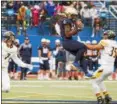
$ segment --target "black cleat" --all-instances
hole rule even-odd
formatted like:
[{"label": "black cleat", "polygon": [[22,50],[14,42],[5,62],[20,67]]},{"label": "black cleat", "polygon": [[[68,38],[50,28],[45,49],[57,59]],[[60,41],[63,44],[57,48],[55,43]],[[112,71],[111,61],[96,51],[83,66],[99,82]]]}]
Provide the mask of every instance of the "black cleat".
[{"label": "black cleat", "polygon": [[105,104],[111,104],[112,98],[108,95],[106,95],[105,98]]},{"label": "black cleat", "polygon": [[97,102],[99,103],[96,104],[104,104],[104,100],[101,96],[97,98]]}]

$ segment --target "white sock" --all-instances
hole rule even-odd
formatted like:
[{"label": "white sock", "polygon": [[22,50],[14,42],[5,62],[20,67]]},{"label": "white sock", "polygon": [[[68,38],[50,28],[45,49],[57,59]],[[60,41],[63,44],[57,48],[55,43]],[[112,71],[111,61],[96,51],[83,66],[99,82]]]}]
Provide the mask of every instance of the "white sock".
[{"label": "white sock", "polygon": [[102,81],[99,85],[100,89],[104,92],[107,91],[105,86],[103,82]]},{"label": "white sock", "polygon": [[95,79],[91,81],[93,89],[95,94],[100,93],[100,88]]}]

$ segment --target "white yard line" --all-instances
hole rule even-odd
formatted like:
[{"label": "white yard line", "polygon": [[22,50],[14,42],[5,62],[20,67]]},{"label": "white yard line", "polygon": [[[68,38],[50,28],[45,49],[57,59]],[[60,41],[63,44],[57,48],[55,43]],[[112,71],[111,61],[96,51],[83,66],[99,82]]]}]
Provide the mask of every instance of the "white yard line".
[{"label": "white yard line", "polygon": [[33,88],[40,87],[40,88],[44,86],[37,85],[39,86],[33,85],[20,85],[22,84],[18,85],[19,84],[15,85],[11,85],[11,87],[20,87]]},{"label": "white yard line", "polygon": [[[88,86],[80,85],[48,85],[50,86],[46,86],[52,88],[84,88]],[[41,85],[27,85],[29,84],[25,85],[19,84],[20,85],[16,84],[12,84],[11,87],[14,87],[12,88],[17,87],[30,88],[36,88],[40,87],[41,88],[42,87],[47,87]]]},{"label": "white yard line", "polygon": [[[15,81],[11,81],[11,83],[21,83],[19,82],[23,83],[27,82],[25,83],[90,83],[90,79],[89,81],[58,81],[60,80],[56,81],[51,81],[53,80],[49,81],[43,80],[42,81],[38,80],[30,80],[22,81],[19,80]],[[105,81],[103,82],[110,83],[117,83],[117,81]]]}]

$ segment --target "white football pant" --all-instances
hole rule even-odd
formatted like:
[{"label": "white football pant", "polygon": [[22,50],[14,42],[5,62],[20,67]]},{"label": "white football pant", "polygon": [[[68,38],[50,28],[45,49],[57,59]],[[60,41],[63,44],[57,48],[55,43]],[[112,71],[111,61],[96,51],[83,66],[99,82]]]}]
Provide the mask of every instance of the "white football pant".
[{"label": "white football pant", "polygon": [[2,71],[2,91],[4,92],[8,92],[10,89],[10,80],[8,72],[7,72],[3,70]]},{"label": "white football pant", "polygon": [[114,68],[109,66],[103,66],[101,67],[97,70],[103,69],[103,71],[99,77],[95,79],[92,79],[91,81],[95,94],[100,93],[102,91],[103,92],[107,91],[105,86],[103,82],[106,78],[112,74]]}]

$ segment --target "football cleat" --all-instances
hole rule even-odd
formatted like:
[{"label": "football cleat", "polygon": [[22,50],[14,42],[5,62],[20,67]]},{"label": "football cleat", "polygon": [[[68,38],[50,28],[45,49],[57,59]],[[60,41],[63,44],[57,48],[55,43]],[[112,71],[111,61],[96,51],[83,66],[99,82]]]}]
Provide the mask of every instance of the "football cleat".
[{"label": "football cleat", "polygon": [[79,70],[77,69],[81,70],[81,68],[79,64],[78,65],[78,61],[77,64],[75,61],[74,64],[73,62],[71,66],[73,67],[73,70]]},{"label": "football cleat", "polygon": [[104,104],[104,100],[101,96],[97,98],[97,104]]},{"label": "football cleat", "polygon": [[112,98],[108,95],[106,95],[104,101],[105,99],[105,104],[111,104]]},{"label": "football cleat", "polygon": [[86,74],[85,74],[84,78],[87,79],[92,79],[92,74],[88,73]]}]

